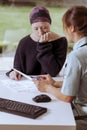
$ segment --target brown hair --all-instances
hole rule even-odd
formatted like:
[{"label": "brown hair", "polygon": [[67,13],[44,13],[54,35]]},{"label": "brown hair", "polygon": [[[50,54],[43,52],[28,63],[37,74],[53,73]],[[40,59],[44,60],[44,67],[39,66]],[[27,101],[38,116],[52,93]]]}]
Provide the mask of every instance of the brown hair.
[{"label": "brown hair", "polygon": [[87,8],[84,6],[74,6],[72,7],[65,12],[67,13],[64,14],[62,19],[64,28],[67,29],[68,26],[69,28],[72,24],[75,28],[75,30],[76,32],[85,36],[87,36]]}]

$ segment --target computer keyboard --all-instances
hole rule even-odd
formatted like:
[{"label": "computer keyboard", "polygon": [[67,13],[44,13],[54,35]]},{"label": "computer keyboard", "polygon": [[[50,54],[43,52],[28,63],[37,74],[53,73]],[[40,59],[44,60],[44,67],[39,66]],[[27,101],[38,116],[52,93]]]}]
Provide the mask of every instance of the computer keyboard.
[{"label": "computer keyboard", "polygon": [[21,102],[11,100],[2,98],[0,98],[0,111],[1,111],[14,114],[22,116],[27,117],[34,119],[38,117],[46,112],[47,112],[47,108],[46,108],[39,106],[34,105]]}]

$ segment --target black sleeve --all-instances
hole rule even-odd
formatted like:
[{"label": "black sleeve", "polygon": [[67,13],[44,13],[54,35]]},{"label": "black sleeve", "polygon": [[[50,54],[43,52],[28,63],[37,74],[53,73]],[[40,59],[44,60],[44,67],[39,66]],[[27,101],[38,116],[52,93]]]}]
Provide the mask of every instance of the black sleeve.
[{"label": "black sleeve", "polygon": [[[23,53],[24,51],[23,50],[22,41],[20,41],[17,48],[14,59],[14,63],[13,67],[18,70],[23,72],[24,67],[23,64],[24,54]],[[10,72],[13,71],[12,69],[5,74],[8,76],[9,76]]]},{"label": "black sleeve", "polygon": [[24,72],[25,68],[24,66],[25,56],[24,51],[25,53],[24,48],[24,44],[22,40],[21,40],[18,45],[14,59],[14,68],[22,72]]},{"label": "black sleeve", "polygon": [[61,38],[51,42],[45,43],[38,43],[37,46],[37,52],[38,50],[37,58],[41,65],[42,69],[44,72],[45,73],[47,73],[51,75],[52,76],[56,76],[58,74],[62,67],[64,63],[66,58],[67,48],[67,41],[65,37],[63,37]]},{"label": "black sleeve", "polygon": [[10,72],[14,71],[13,70],[12,68],[10,71],[6,72],[6,75],[9,77]]}]

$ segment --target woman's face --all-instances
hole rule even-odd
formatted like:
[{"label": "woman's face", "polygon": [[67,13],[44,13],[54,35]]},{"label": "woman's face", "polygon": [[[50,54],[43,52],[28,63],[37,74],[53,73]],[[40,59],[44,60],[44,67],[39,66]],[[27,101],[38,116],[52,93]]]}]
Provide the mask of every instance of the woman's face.
[{"label": "woman's face", "polygon": [[33,23],[32,26],[32,30],[35,35],[39,37],[44,34],[50,31],[50,23],[46,22],[35,22],[37,23]]}]

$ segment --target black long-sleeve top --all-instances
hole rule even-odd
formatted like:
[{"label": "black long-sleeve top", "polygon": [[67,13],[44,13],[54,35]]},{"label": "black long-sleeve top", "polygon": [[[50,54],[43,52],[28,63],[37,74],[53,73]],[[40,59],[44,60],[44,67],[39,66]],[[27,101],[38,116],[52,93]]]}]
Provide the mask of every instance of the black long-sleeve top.
[{"label": "black long-sleeve top", "polygon": [[18,46],[16,52],[14,60],[14,68],[28,75],[35,75],[46,74],[50,74],[52,76],[56,76],[58,74],[62,67],[64,63],[66,58],[67,48],[67,41],[65,37],[61,37],[58,39],[54,41],[42,43],[36,42],[35,41],[31,39],[30,35],[29,35],[25,37],[20,41]]}]

